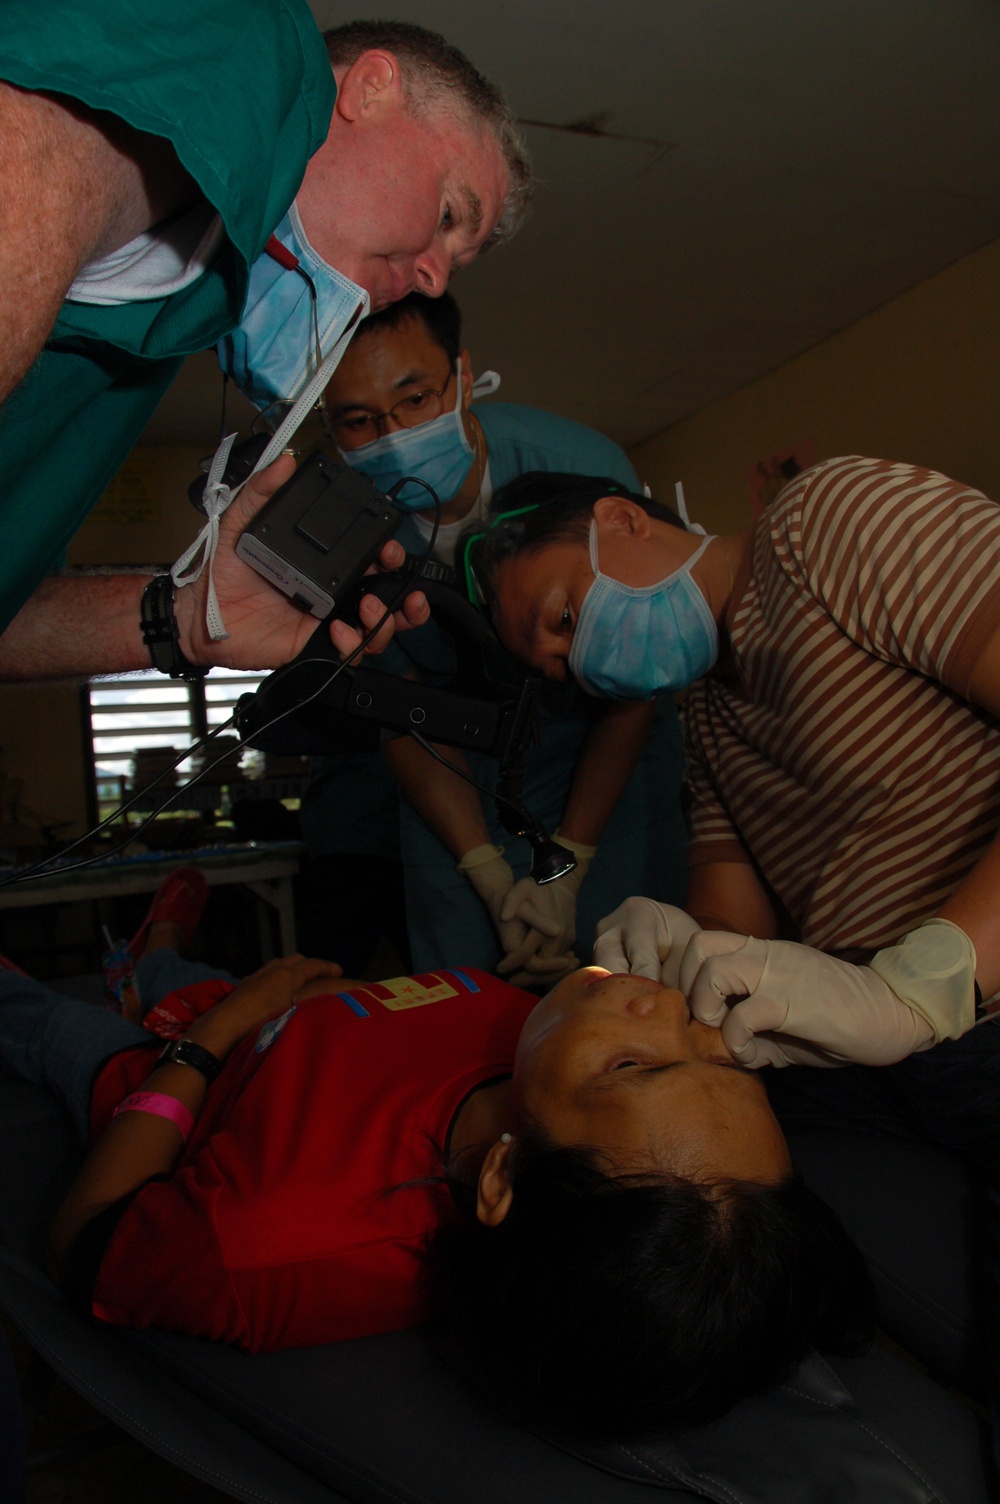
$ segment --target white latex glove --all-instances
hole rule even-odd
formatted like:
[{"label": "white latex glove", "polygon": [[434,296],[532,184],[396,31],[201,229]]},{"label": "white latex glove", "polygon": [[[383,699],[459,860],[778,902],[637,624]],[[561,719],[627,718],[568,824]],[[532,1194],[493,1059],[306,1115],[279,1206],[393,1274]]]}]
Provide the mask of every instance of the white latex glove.
[{"label": "white latex glove", "polygon": [[[579,968],[580,964],[579,958],[572,952],[562,952],[556,955],[545,955],[542,946],[524,960],[523,964],[516,972],[509,969],[514,963],[511,957],[506,957],[498,964],[497,972],[513,985],[524,988],[535,989],[541,988],[550,989],[565,976]],[[553,942],[545,941],[546,946]]]},{"label": "white latex glove", "polygon": [[[579,966],[579,962],[571,949],[576,937],[576,915],[577,897],[597,848],[572,842],[556,833],[554,840],[573,852],[578,864],[571,872],[550,883],[540,885],[529,877],[516,882],[502,903],[501,918],[505,923],[518,918],[541,936],[535,953],[524,960],[518,976],[518,985],[551,984]],[[507,975],[517,970],[512,957],[506,955],[497,968],[498,974]]]},{"label": "white latex glove", "polygon": [[677,988],[681,958],[692,935],[699,932],[696,922],[683,909],[642,897],[626,899],[615,911],[598,922],[593,963],[614,972],[628,972],[647,977],[668,987]]},{"label": "white latex glove", "polygon": [[[749,1066],[801,1064],[823,1066],[892,1064],[947,1037],[957,1037],[974,1023],[975,950],[964,932],[947,921],[933,919],[874,956],[869,966],[854,966],[802,945],[778,941],[763,941],[718,931],[703,931],[691,939],[680,968],[680,984],[695,1018],[722,1028],[722,1036],[735,1059]],[[746,999],[727,1007],[730,999]]]},{"label": "white latex glove", "polygon": [[515,879],[511,867],[503,858],[503,848],[487,843],[465,853],[457,865],[457,870],[462,872],[486,907],[497,932],[504,955],[502,962],[511,961],[513,970],[519,970],[535,952],[545,937],[543,933],[535,930],[519,918],[503,919],[502,914],[505,899],[514,886]]}]

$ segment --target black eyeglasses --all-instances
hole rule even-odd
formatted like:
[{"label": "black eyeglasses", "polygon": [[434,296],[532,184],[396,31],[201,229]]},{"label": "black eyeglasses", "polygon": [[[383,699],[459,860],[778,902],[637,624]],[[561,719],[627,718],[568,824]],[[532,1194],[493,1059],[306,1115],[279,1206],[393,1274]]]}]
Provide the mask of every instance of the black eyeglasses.
[{"label": "black eyeglasses", "polygon": [[402,427],[410,429],[439,417],[444,409],[443,397],[455,375],[451,371],[442,389],[423,388],[403,398],[387,411],[377,412],[364,408],[354,408],[329,418],[330,426],[335,436],[350,441],[350,447],[359,447],[383,435],[385,422],[391,418]]}]

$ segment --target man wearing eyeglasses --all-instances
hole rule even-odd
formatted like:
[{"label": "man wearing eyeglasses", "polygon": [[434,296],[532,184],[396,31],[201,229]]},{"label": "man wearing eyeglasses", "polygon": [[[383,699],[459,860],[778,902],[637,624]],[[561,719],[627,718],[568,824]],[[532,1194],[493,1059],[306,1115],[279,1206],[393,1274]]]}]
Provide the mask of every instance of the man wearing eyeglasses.
[{"label": "man wearing eyeglasses", "polygon": [[[513,115],[495,88],[444,38],[408,22],[355,20],[321,34],[305,0],[176,0],[167,22],[124,0],[84,6],[72,0],[4,0],[0,48],[0,455],[5,482],[0,497],[0,678],[76,677],[154,667],[177,678],[199,677],[210,665],[261,669],[285,662],[305,644],[313,625],[233,552],[239,531],[293,469],[286,456],[248,484],[222,520],[211,573],[66,575],[60,571],[66,546],[119,468],[188,354],[215,347],[222,369],[261,411],[299,397],[369,307],[381,308],[414,289],[434,298],[454,271],[517,229],[531,191],[530,172]],[[331,639],[342,654],[360,641],[347,622],[334,622]],[[427,618],[419,594],[405,602],[396,624]],[[385,615],[379,602],[367,597],[358,610],[366,628]]]},{"label": "man wearing eyeglasses", "polygon": [[[528,875],[531,847],[501,831],[491,801],[404,736],[389,743],[385,755],[403,793],[399,829],[411,967],[420,972],[450,962],[511,974],[523,985],[548,986],[589,954],[594,928],[612,894],[683,889],[685,836],[678,802],[682,762],[675,706],[596,702],[572,689],[556,693],[543,711],[542,745],[527,766],[523,796],[527,805],[578,858],[573,874],[540,888]],[[327,389],[326,404],[331,431],[348,462],[370,475],[383,491],[411,476],[396,498],[411,512],[397,536],[410,553],[425,554],[437,514],[429,486],[441,503],[434,557],[451,565],[459,536],[470,523],[487,517],[494,492],[527,471],[597,474],[637,491],[639,479],[622,449],[605,435],[545,410],[505,403],[472,403],[500,385],[495,372],[474,380],[469,352],[462,346],[460,310],[451,295],[432,301],[414,295],[364,321]],[[316,862],[318,895],[344,871],[343,853],[351,852],[352,894],[358,895],[357,872],[382,862],[380,912],[387,916],[396,833],[396,790],[383,765],[373,757],[321,759],[303,804],[303,831]],[[440,640],[433,624],[402,639],[392,668],[422,673],[443,669]],[[444,748],[441,753],[489,788],[496,784],[496,759]]]}]

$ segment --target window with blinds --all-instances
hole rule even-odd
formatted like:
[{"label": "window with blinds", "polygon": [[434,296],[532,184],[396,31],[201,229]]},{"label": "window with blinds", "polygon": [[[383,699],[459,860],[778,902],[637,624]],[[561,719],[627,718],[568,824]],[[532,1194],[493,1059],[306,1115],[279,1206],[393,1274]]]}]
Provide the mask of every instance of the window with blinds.
[{"label": "window with blinds", "polygon": [[[84,691],[86,730],[91,759],[90,792],[95,816],[103,818],[129,793],[152,782],[158,773],[165,774],[158,787],[165,790],[188,781],[201,755],[181,758],[175,775],[167,771],[176,758],[207,733],[223,725],[230,716],[240,695],[253,690],[266,675],[215,668],[201,681],[193,683],[170,679],[152,670],[119,678],[93,678]],[[204,760],[212,760],[211,743]]]}]

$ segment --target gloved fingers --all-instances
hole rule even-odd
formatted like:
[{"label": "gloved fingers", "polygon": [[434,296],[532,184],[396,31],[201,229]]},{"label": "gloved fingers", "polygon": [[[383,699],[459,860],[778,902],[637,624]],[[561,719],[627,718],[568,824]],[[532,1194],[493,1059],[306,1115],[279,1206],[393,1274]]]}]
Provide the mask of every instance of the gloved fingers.
[{"label": "gloved fingers", "polygon": [[722,1039],[736,1063],[756,1069],[758,1061],[759,1047],[753,1031],[744,1020],[736,1017],[735,1010],[730,1010],[721,1022]]},{"label": "gloved fingers", "polygon": [[[697,975],[703,965],[709,958],[730,955],[743,950],[752,937],[722,930],[696,930],[690,937],[685,946],[679,970],[679,988],[687,995],[690,991]],[[763,968],[766,956],[762,955],[757,966],[758,977]],[[751,958],[744,957],[744,963]]]},{"label": "gloved fingers", "polygon": [[709,1026],[720,1027],[726,1015],[729,997],[748,997],[758,985],[767,957],[766,944],[746,936],[724,931],[696,931],[689,939],[680,962],[678,984],[687,999],[692,1016]]},{"label": "gloved fingers", "polygon": [[[763,1043],[758,1036],[780,1032],[788,1014],[788,1005],[784,995],[762,992],[735,1003],[720,1021],[724,1043],[739,1063],[753,1066]],[[731,977],[722,981],[708,979],[709,988],[729,989],[730,997],[742,990],[738,978]],[[719,966],[721,958],[707,962],[702,974],[711,966]],[[692,1015],[696,1017],[693,1007],[689,998]]]},{"label": "gloved fingers", "polygon": [[505,952],[496,969],[498,975],[505,976],[524,967],[528,961],[538,950],[546,937],[537,930],[529,927],[522,939],[513,944],[507,944],[502,930],[500,936]]},{"label": "gloved fingers", "polygon": [[565,927],[558,917],[532,894],[519,893],[517,884],[505,897],[500,912],[501,922],[507,922],[516,918],[520,920],[530,927],[537,929],[550,938],[558,937]]},{"label": "gloved fingers", "polygon": [[[510,921],[505,924],[500,922],[499,914],[494,912],[492,916],[502,951],[505,955],[516,950],[524,944],[530,932],[530,928],[519,920]],[[528,953],[533,953],[534,946]]]},{"label": "gloved fingers", "polygon": [[497,855],[484,862],[467,869],[459,868],[482,901],[487,905],[495,924],[504,899],[514,884],[514,876],[511,868],[501,855]]},{"label": "gloved fingers", "polygon": [[722,1039],[737,1063],[756,1070],[769,1065],[781,1068],[793,1062],[784,1052],[778,1040],[765,1034],[757,1034],[740,1015],[747,1004],[741,1004],[730,1010],[721,1027]]},{"label": "gloved fingers", "polygon": [[658,982],[669,945],[657,903],[640,897],[632,897],[598,922],[594,950],[594,964],[615,973],[630,973],[643,976]]},{"label": "gloved fingers", "polygon": [[[575,939],[575,934],[570,936],[560,936],[545,939],[539,948],[538,955],[540,959],[549,959],[569,955],[573,955],[572,946]],[[579,967],[580,963],[577,959],[575,966]]]},{"label": "gloved fingers", "polygon": [[552,987],[572,972],[578,969],[580,964],[578,958],[571,953],[565,953],[561,956],[544,958],[537,954],[529,959],[524,968],[507,979],[515,985],[526,987]]}]

